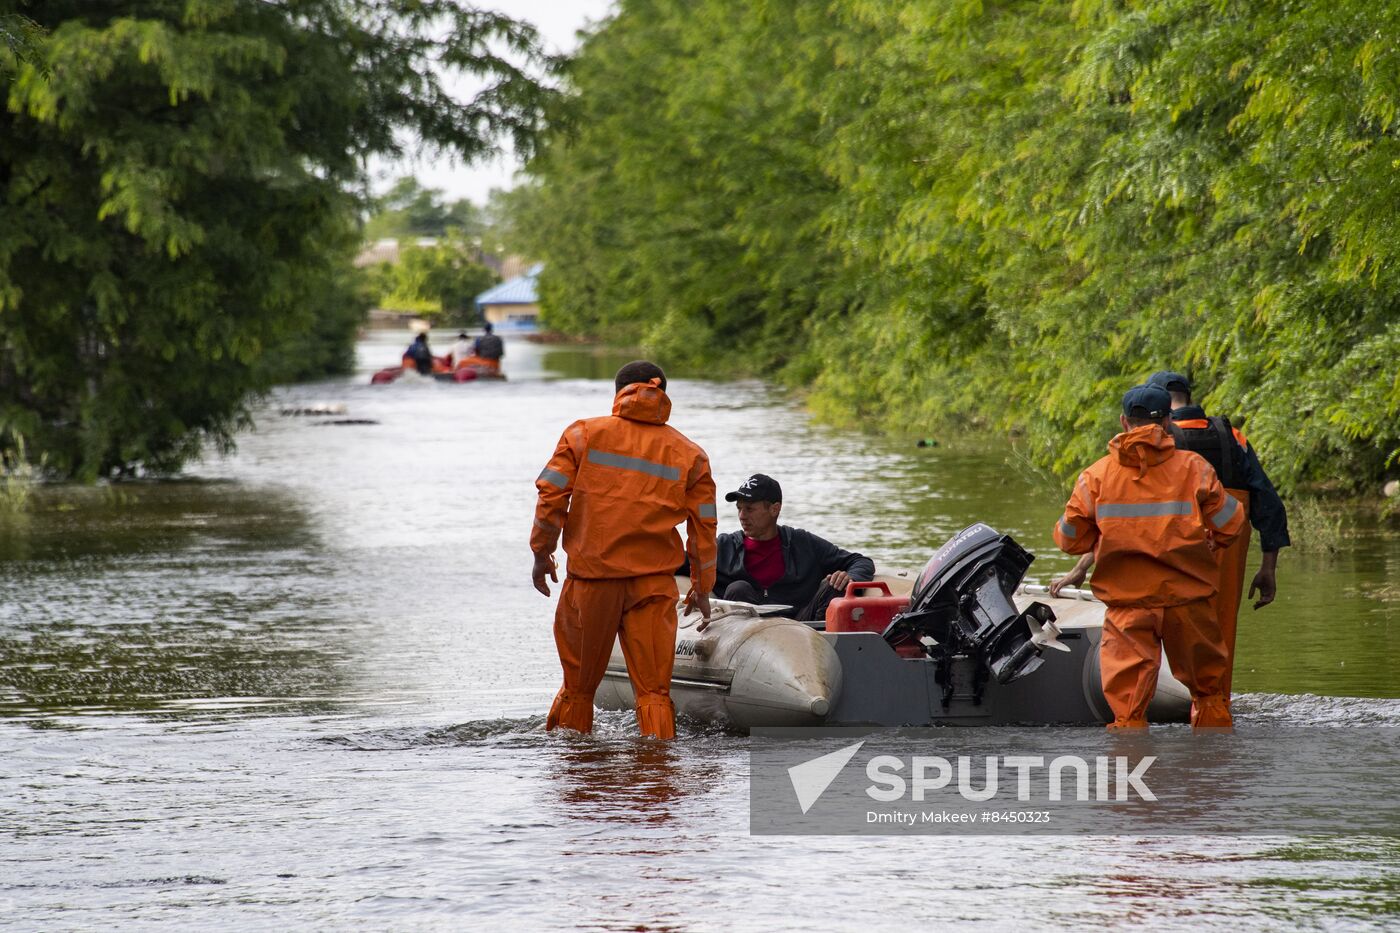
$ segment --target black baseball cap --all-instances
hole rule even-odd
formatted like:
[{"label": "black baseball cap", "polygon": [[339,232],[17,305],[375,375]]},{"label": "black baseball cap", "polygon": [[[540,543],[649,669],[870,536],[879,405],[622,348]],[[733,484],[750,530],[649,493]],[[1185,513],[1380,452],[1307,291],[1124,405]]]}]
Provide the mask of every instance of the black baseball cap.
[{"label": "black baseball cap", "polygon": [[1160,371],[1150,375],[1147,385],[1158,386],[1166,389],[1170,392],[1177,392],[1189,395],[1193,389],[1188,377],[1182,373],[1171,371]]},{"label": "black baseball cap", "polygon": [[725,501],[732,502],[737,500],[752,501],[782,502],[782,492],[779,483],[765,474],[754,474],[742,483],[737,490],[725,494]]},{"label": "black baseball cap", "polygon": [[1158,420],[1168,416],[1171,410],[1171,397],[1169,391],[1161,385],[1137,385],[1124,394],[1122,402],[1123,414],[1128,417]]}]

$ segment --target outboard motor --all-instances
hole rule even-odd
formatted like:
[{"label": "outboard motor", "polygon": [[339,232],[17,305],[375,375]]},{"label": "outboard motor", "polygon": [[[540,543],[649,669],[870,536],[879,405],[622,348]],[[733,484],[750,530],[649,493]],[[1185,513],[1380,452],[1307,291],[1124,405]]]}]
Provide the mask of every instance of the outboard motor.
[{"label": "outboard motor", "polygon": [[[1012,539],[979,522],[951,538],[928,562],[916,581],[908,609],[893,619],[883,636],[896,648],[917,642],[938,665],[937,681],[943,688],[945,708],[952,695],[952,663],[955,656],[974,659],[974,695],[979,702],[988,674],[1004,685],[1031,673],[1042,664],[1042,647],[1070,650],[1055,639],[1054,612],[1042,603],[1032,603],[1023,613],[1016,608],[1012,597],[1035,557]],[[924,638],[931,638],[935,644],[924,644]]]}]

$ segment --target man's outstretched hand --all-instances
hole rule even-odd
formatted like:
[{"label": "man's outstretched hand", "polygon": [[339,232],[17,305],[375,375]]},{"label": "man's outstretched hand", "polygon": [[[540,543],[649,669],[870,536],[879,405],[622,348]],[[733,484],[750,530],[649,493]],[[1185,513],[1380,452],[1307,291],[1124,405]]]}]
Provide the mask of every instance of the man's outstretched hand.
[{"label": "man's outstretched hand", "polygon": [[535,554],[532,575],[532,581],[536,590],[547,597],[552,594],[546,581],[546,577],[553,582],[558,583],[556,566],[553,556],[544,554]]},{"label": "man's outstretched hand", "polygon": [[710,623],[712,609],[708,594],[691,588],[685,599],[685,605],[687,612],[698,611],[702,614],[702,621],[697,627],[696,632],[703,632]]},{"label": "man's outstretched hand", "polygon": [[1067,587],[1078,587],[1087,579],[1088,572],[1094,563],[1094,557],[1092,553],[1086,553],[1080,557],[1074,568],[1063,576],[1051,583],[1048,588],[1048,594],[1053,597],[1059,597],[1061,591]]}]

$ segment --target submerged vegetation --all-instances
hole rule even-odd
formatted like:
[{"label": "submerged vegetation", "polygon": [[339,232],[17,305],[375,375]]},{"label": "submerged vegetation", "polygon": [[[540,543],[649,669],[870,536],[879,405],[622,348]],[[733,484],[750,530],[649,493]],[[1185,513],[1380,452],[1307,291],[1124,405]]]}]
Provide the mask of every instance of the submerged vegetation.
[{"label": "submerged vegetation", "polygon": [[820,6],[795,0],[624,0],[581,46],[546,144],[531,165],[532,185],[513,200],[524,249],[545,262],[541,298],[551,327],[646,344],[669,359],[761,373],[810,389],[813,408],[833,420],[874,422],[913,433],[973,424],[1022,431],[1028,457],[1064,476],[1101,454],[1121,391],[1162,367],[1190,371],[1208,408],[1240,420],[1281,486],[1370,484],[1393,468],[1400,449],[1400,45],[1400,7],[1355,0],[1324,5],[1234,0],[841,0]]},{"label": "submerged vegetation", "polygon": [[37,467],[26,458],[26,445],[22,436],[11,434],[5,437],[0,458],[0,522],[25,512],[33,492],[36,475],[42,467],[42,462]]}]

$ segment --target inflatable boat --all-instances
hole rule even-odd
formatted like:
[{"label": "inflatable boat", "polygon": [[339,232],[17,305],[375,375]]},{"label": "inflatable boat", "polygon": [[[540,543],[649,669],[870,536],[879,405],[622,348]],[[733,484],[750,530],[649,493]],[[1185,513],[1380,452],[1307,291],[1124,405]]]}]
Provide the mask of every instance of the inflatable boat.
[{"label": "inflatable boat", "polygon": [[483,380],[506,380],[506,375],[501,371],[499,361],[488,360],[475,356],[462,359],[454,369],[448,357],[434,357],[432,373],[419,374],[412,356],[404,355],[400,366],[381,369],[371,376],[370,385],[379,385],[392,383],[406,377],[410,380],[417,378],[459,383]]},{"label": "inflatable boat", "polygon": [[[743,730],[759,727],[1065,724],[1100,725],[1113,719],[1100,685],[1098,654],[1105,608],[1086,591],[1066,590],[1057,599],[1022,581],[1033,556],[1010,538],[981,523],[956,535],[934,555],[915,581],[902,574],[851,586],[846,597],[833,602],[824,623],[801,622],[783,616],[792,609],[712,600],[712,621],[703,633],[696,630],[701,617],[678,604],[679,624],[671,691],[678,714]],[[1187,722],[1191,703],[1188,690],[1170,674],[1165,658],[1148,718],[1156,722]],[[595,696],[596,706],[611,710],[633,709],[635,703],[620,647],[615,643],[605,678]]]}]

